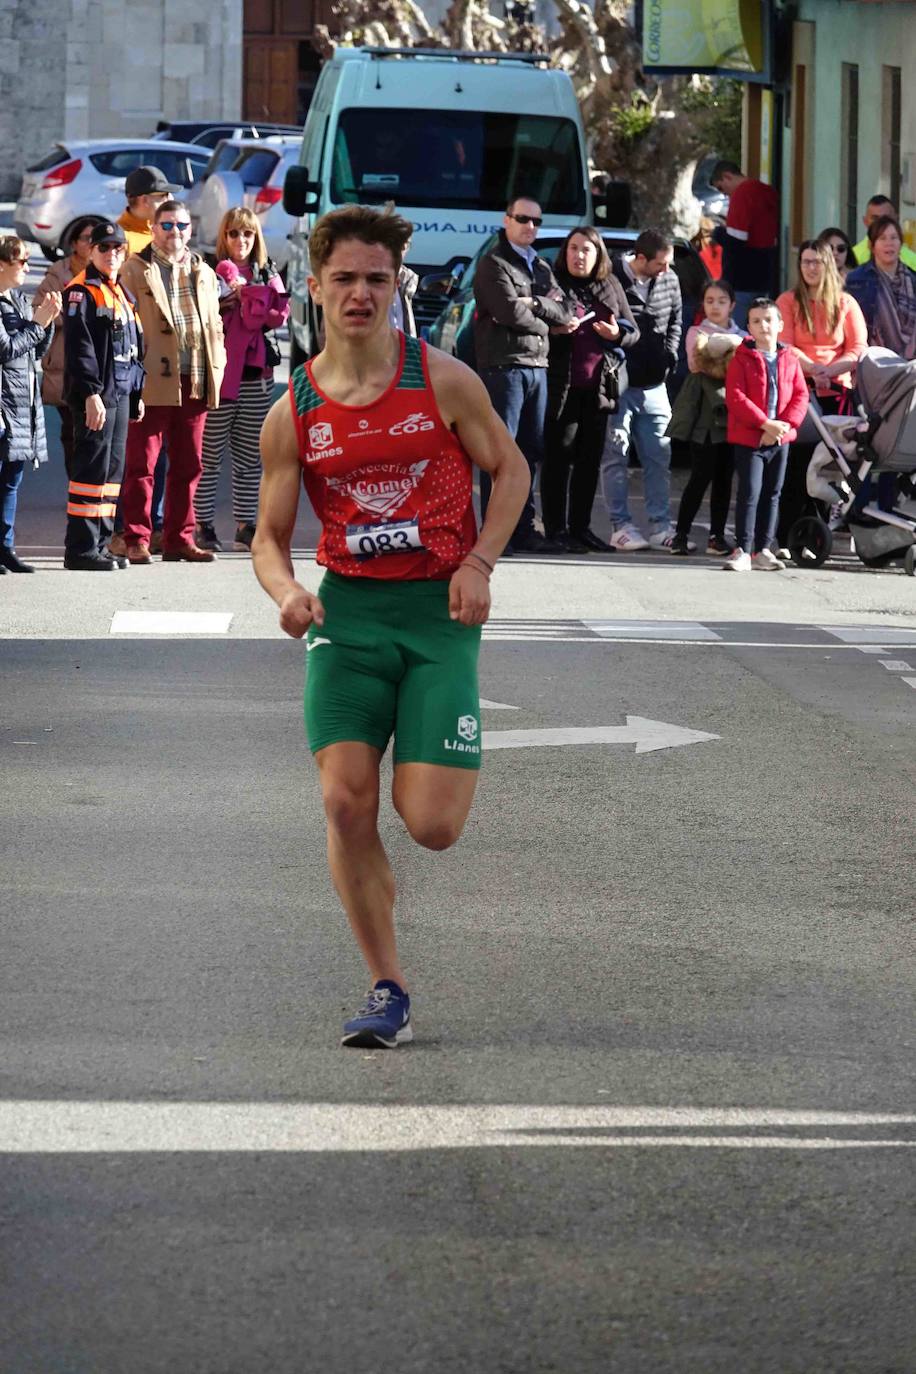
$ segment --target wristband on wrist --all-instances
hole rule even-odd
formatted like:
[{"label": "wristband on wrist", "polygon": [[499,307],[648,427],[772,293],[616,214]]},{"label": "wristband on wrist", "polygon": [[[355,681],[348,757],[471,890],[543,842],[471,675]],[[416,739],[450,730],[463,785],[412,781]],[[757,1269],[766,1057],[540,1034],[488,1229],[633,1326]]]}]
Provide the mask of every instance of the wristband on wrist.
[{"label": "wristband on wrist", "polygon": [[494,570],[494,565],[492,564],[480,554],[474,551],[470,551],[464,556],[467,557],[473,558],[481,563],[488,569],[491,574]]},{"label": "wristband on wrist", "polygon": [[490,579],[490,575],[483,567],[479,566],[475,563],[471,563],[463,560],[460,566],[476,572],[484,578],[489,583]]}]

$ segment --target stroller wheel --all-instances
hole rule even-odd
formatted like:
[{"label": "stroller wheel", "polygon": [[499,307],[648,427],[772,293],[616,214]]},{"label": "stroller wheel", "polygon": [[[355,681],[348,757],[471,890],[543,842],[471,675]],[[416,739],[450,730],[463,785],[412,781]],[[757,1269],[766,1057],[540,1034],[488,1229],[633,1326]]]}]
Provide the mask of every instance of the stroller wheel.
[{"label": "stroller wheel", "polygon": [[794,563],[800,567],[816,568],[822,566],[832,551],[833,537],[831,531],[826,523],[816,516],[807,516],[801,518],[794,523],[788,534],[787,545]]},{"label": "stroller wheel", "polygon": [[904,570],[907,575],[911,577],[916,576],[916,545],[911,545],[906,551],[904,558]]}]

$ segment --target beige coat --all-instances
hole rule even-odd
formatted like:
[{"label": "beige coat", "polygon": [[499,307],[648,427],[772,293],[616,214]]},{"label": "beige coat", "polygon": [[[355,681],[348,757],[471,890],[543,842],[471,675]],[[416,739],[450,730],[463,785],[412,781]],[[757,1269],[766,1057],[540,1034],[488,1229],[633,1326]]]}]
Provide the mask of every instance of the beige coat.
[{"label": "beige coat", "polygon": [[[148,247],[142,253],[131,256],[120,273],[119,281],[135,296],[146,343],[145,367],[147,374],[143,392],[145,406],[180,406],[181,400],[178,347],[168,299],[158,265],[153,258],[152,248]],[[217,409],[226,359],[222,323],[220,318],[218,279],[212,269],[196,254],[191,253],[191,262],[196,298],[203,331],[207,363],[207,407]]]},{"label": "beige coat", "polygon": [[[55,323],[53,339],[49,349],[42,359],[42,400],[45,405],[60,407],[63,403],[64,351],[63,320],[60,316]],[[55,291],[61,293],[80,269],[73,269],[69,256],[52,264],[37,288],[32,301],[33,310],[37,308],[48,294]]]}]

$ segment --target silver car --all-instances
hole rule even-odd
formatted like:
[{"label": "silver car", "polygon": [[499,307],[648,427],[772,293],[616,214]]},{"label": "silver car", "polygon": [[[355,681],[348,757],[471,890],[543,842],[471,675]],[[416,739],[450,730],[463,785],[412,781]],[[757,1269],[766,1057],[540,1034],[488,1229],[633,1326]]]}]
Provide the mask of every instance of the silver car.
[{"label": "silver car", "polygon": [[124,184],[127,174],[140,165],[158,166],[170,183],[189,189],[205,169],[210,157],[208,150],[194,145],[160,140],[122,139],[59,142],[47,156],[26,170],[14,216],[14,229],[20,237],[38,244],[47,259],[54,261],[75,219],[90,213],[115,220],[126,206]]},{"label": "silver car", "polygon": [[282,271],[289,254],[288,234],[293,222],[282,208],[282,188],[287,168],[296,161],[302,139],[297,137],[270,137],[257,140],[225,141],[215,149],[201,190],[194,189],[189,199],[192,221],[196,221],[196,242],[200,252],[214,255],[219,226],[226,211],[238,206],[245,206],[255,211],[260,220],[270,256]]}]

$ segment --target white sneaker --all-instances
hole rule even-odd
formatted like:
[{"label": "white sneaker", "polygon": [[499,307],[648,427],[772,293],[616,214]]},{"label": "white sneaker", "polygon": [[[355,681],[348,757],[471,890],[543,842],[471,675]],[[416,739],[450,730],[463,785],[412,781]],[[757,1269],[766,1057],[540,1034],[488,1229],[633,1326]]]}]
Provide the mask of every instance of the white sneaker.
[{"label": "white sneaker", "polygon": [[630,552],[643,551],[650,547],[649,543],[635,527],[631,525],[617,529],[611,534],[610,543],[614,550]]},{"label": "white sneaker", "polygon": [[721,566],[725,570],[729,570],[741,572],[751,570],[752,566],[751,556],[743,551],[740,547],[737,547],[725,558]]},{"label": "white sneaker", "polygon": [[[670,552],[677,532],[673,526],[650,534],[648,544],[650,548],[657,550],[666,550]],[[686,542],[686,552],[691,553],[696,551],[696,544],[688,538]]]},{"label": "white sneaker", "polygon": [[785,567],[785,563],[775,556],[771,550],[764,549],[753,555],[751,562],[753,567],[758,570],[771,571],[783,570]]}]

